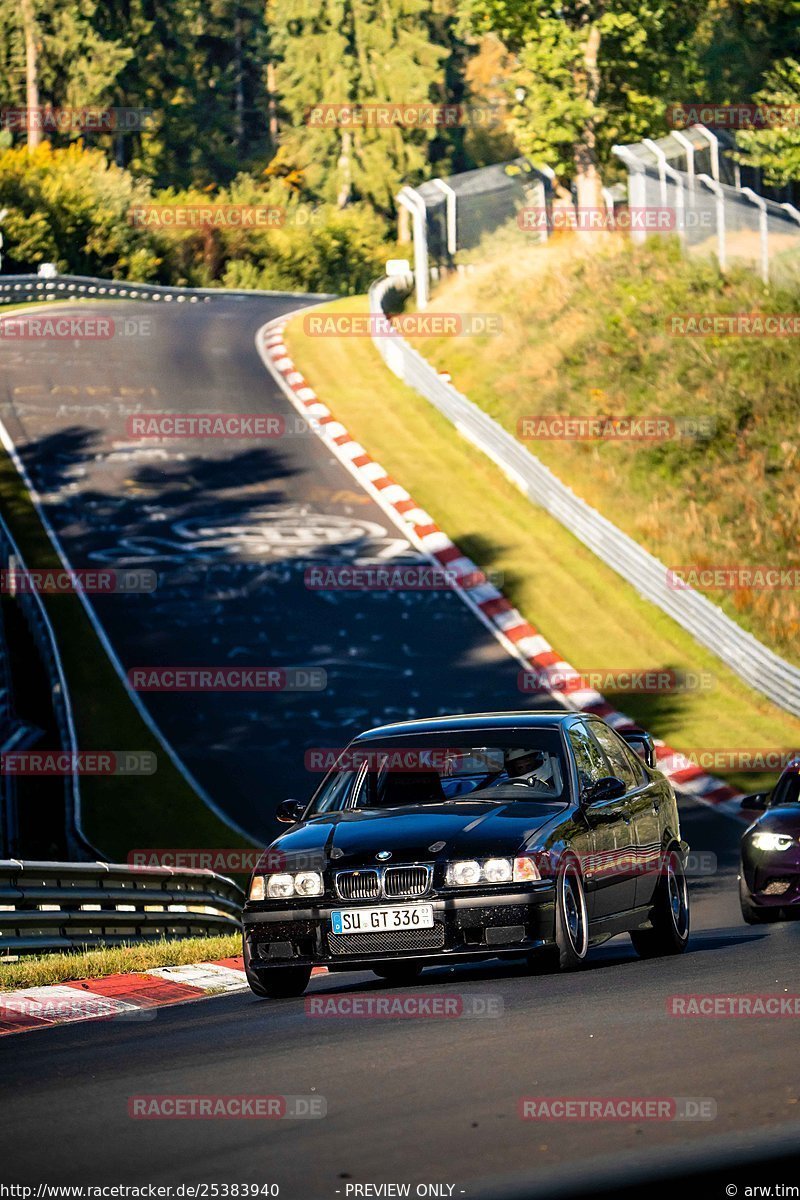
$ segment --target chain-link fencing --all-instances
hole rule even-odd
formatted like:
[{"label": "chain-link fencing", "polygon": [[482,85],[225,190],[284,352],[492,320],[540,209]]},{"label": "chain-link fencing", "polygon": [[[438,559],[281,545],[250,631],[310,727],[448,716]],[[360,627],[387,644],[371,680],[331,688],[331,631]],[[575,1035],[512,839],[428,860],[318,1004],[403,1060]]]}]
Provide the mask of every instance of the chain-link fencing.
[{"label": "chain-link fencing", "polygon": [[685,131],[675,131],[662,138],[613,148],[628,171],[628,190],[630,210],[663,213],[664,220],[632,228],[633,240],[642,240],[650,232],[676,233],[689,253],[714,254],[722,271],[739,264],[757,270],[765,284],[782,285],[800,281],[800,210],[789,201],[765,196],[760,174],[752,168],[741,166],[734,159],[735,141],[727,131],[714,132],[698,124]]}]

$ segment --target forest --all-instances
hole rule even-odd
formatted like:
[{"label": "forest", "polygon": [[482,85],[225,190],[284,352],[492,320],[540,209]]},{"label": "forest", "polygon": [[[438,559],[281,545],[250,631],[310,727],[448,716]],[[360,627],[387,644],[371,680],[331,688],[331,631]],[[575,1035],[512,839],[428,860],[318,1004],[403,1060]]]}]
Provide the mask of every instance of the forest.
[{"label": "forest", "polygon": [[[262,0],[0,0],[0,196],[4,273],[35,270],[40,262],[54,262],[61,271],[178,284],[362,292],[406,232],[398,229],[395,197],[400,187],[524,155],[555,170],[559,186],[588,198],[619,177],[611,146],[665,133],[676,104],[777,104],[782,120],[739,133],[740,153],[778,184],[800,176],[800,67],[800,1],[792,0]],[[147,206],[193,206],[273,206],[281,220],[262,225],[131,221],[131,210]],[[446,118],[370,120],[371,111],[408,104]]]}]

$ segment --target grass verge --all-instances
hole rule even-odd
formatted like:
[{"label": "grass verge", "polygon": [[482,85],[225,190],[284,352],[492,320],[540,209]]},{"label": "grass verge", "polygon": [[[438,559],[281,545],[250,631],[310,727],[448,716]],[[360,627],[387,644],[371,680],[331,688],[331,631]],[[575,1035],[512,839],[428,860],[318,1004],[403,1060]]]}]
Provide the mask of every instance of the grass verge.
[{"label": "grass verge", "polygon": [[16,961],[0,961],[0,992],[102,977],[119,973],[140,972],[163,966],[175,966],[230,957],[241,953],[241,939],[239,935],[225,935],[205,938],[193,938],[146,943],[134,943],[77,953],[69,953],[24,957]]},{"label": "grass verge", "polygon": [[[711,690],[676,692],[653,696],[608,694],[608,699],[670,744],[686,752],[702,749],[792,748],[800,743],[800,723],[754,692],[663,613],[641,597],[552,518],[527,500],[486,456],[457,435],[451,425],[420,396],[389,373],[368,338],[316,338],[305,335],[302,315],[290,322],[285,337],[294,361],[334,414],[478,564],[503,573],[505,594],[576,669],[659,668],[709,673]],[[716,771],[748,792],[767,783],[771,776]],[[323,311],[366,311],[366,298],[350,298],[327,305]],[[508,708],[516,707],[516,696],[508,695]]]},{"label": "grass verge", "polygon": [[[109,660],[77,595],[43,596],[60,651],[72,703],[79,747],[83,750],[146,750],[156,755],[157,771],[149,776],[84,776],[81,781],[82,817],[85,836],[112,861],[125,861],[130,850],[149,847],[170,848],[196,847],[239,848],[248,844],[207,807],[168,757],[135,708],[126,689]],[[0,508],[29,568],[60,569],[61,563],[41,523],[29,495],[10,458],[0,450]]]},{"label": "grass verge", "polygon": [[[583,247],[575,237],[555,238],[546,248],[522,244],[517,229],[499,233],[468,276],[450,279],[439,288],[429,310],[453,313],[493,312],[503,319],[500,336],[417,339],[416,346],[439,371],[449,371],[457,388],[512,433],[525,440],[524,418],[555,415],[585,417],[665,417],[676,431],[663,441],[572,441],[538,438],[524,443],[574,491],[669,566],[800,567],[800,492],[798,488],[800,400],[795,336],[685,335],[688,314],[794,314],[799,306],[797,284],[765,290],[755,271],[734,267],[723,277],[709,258],[682,257],[676,242],[654,238],[638,248],[622,237],[606,235]],[[745,628],[789,660],[800,664],[800,589],[787,587],[708,591],[709,598]],[[701,435],[680,434],[689,422]]]}]

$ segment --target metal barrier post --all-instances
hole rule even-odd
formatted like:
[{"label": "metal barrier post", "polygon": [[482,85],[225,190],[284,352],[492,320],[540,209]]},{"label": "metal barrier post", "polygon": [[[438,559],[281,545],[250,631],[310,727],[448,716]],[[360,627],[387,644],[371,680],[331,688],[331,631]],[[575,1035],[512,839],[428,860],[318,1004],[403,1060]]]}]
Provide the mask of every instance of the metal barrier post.
[{"label": "metal barrier post", "polygon": [[687,184],[690,194],[694,193],[694,181],[695,177],[694,168],[694,157],[695,149],[693,144],[689,138],[682,132],[673,130],[670,135],[679,144],[686,154],[687,166],[686,172],[688,177]]},{"label": "metal barrier post", "polygon": [[446,198],[447,228],[447,247],[449,255],[453,256],[457,253],[456,191],[441,178],[436,178],[431,182],[443,192]]},{"label": "metal barrier post", "polygon": [[[629,209],[645,207],[646,194],[645,187],[645,168],[638,158],[634,156],[628,147],[620,145],[613,145],[612,152],[623,161],[628,171],[628,197]],[[635,230],[631,229],[631,241],[636,244],[642,244],[646,239],[646,232],[642,229]]]},{"label": "metal barrier post", "polygon": [[667,203],[667,188],[665,167],[667,163],[666,155],[662,148],[658,146],[656,142],[649,138],[644,138],[641,143],[647,147],[656,158],[658,167],[661,199],[662,205],[666,207]]},{"label": "metal barrier post", "polygon": [[427,244],[426,213],[424,202],[414,189],[405,186],[398,195],[397,200],[411,213],[413,230],[416,298],[417,306],[421,311],[427,307],[429,293],[429,268]]},{"label": "metal barrier post", "polygon": [[741,189],[741,194],[759,208],[760,261],[761,278],[766,286],[769,282],[768,223],[766,200],[755,193],[752,189],[746,187]]},{"label": "metal barrier post", "polygon": [[676,189],[676,213],[678,228],[678,235],[681,243],[685,243],[686,239],[686,229],[684,185],[680,172],[674,168],[665,161],[663,165],[664,172],[667,177],[671,179]]},{"label": "metal barrier post", "polygon": [[719,142],[715,134],[702,124],[696,124],[691,127],[698,131],[709,143],[711,155],[711,165],[712,177],[715,182],[719,183],[719,167],[720,163],[719,154]]},{"label": "metal barrier post", "polygon": [[716,200],[717,252],[720,270],[723,274],[727,267],[725,204],[724,193],[720,184],[705,174],[700,174],[697,179],[702,183],[715,195]]}]

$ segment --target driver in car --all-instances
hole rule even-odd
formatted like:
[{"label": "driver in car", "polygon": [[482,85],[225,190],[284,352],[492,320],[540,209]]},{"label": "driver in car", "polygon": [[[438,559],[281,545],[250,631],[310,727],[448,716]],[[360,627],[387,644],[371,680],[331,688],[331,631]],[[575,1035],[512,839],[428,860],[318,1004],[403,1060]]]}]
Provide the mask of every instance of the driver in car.
[{"label": "driver in car", "polygon": [[555,787],[552,775],[552,769],[548,755],[541,751],[522,747],[507,750],[504,754],[504,772],[493,782],[492,786],[516,786],[532,788],[542,791],[554,791]]}]

